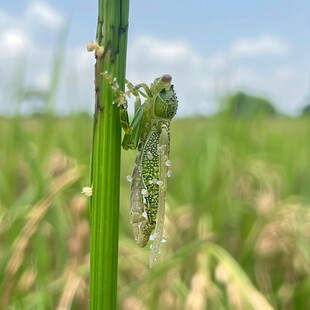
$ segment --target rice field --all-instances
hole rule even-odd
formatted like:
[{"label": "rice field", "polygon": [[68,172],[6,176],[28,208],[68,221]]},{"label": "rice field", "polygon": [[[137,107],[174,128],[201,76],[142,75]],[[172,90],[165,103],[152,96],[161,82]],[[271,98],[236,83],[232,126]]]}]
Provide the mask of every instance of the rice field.
[{"label": "rice field", "polygon": [[[149,269],[149,247],[142,249],[135,244],[129,221],[129,184],[125,179],[133,170],[135,151],[122,151],[118,294],[118,308],[126,310],[147,310],[248,309],[263,310],[274,309],[289,310],[310,308],[310,147],[310,122],[308,118],[264,117],[253,119],[231,117],[224,114],[208,118],[201,117],[173,120],[171,131],[171,149],[170,153],[172,176],[169,180],[164,233],[168,241],[162,245],[160,260],[153,269]],[[92,118],[81,113],[64,119],[49,115],[27,118],[0,118],[0,309],[67,309],[80,310],[88,308],[89,238],[89,214],[87,198],[80,193],[83,186],[88,186],[92,125]]]}]

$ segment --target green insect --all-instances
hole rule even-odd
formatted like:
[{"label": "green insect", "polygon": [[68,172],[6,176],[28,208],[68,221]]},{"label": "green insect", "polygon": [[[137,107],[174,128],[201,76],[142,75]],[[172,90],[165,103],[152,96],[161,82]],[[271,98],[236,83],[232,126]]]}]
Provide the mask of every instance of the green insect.
[{"label": "green insect", "polygon": [[[115,102],[119,104],[121,124],[125,133],[122,146],[125,150],[138,148],[138,153],[136,157],[134,170],[132,176],[128,178],[131,182],[130,211],[131,220],[135,241],[141,248],[147,244],[152,232],[156,227],[154,245],[156,238],[161,241],[164,217],[167,178],[171,173],[168,169],[170,162],[168,158],[169,153],[170,135],[170,122],[177,112],[178,102],[171,80],[171,76],[167,74],[155,79],[149,88],[145,83],[134,85],[126,81],[128,92],[121,92],[116,83],[107,73],[104,73],[114,90],[117,98]],[[130,126],[127,111],[127,102],[126,97],[132,94],[136,97],[134,116]],[[140,96],[146,98],[142,105]]]}]

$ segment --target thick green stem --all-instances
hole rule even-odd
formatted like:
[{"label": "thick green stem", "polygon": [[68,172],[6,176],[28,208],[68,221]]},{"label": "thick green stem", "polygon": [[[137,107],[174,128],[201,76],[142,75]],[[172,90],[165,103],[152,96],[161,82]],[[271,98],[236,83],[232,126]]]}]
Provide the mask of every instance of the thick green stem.
[{"label": "thick green stem", "polygon": [[99,9],[96,41],[105,48],[103,57],[97,57],[95,72],[96,104],[94,118],[91,180],[93,191],[91,202],[91,233],[90,266],[90,310],[107,309],[111,310],[116,309],[117,295],[118,238],[119,232],[119,201],[120,179],[120,159],[121,137],[120,117],[119,108],[112,104],[114,97],[111,87],[101,73],[107,71],[111,76],[116,78],[120,88],[124,89],[126,62],[127,40],[129,5],[129,0],[99,0]]}]

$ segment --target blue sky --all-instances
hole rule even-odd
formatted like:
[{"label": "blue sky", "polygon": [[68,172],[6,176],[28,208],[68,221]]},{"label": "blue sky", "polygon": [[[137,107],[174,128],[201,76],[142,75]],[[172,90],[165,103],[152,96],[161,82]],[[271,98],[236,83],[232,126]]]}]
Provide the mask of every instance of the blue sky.
[{"label": "blue sky", "polygon": [[[310,58],[310,2],[303,0],[292,1],[258,0],[217,1],[131,0],[127,76],[134,83],[151,82],[155,77],[164,73],[171,73],[180,102],[180,115],[212,113],[218,109],[218,98],[224,94],[238,90],[243,90],[266,97],[272,101],[280,111],[296,115],[305,104],[310,94],[309,80]],[[92,54],[86,52],[86,42],[94,39],[97,19],[97,1],[75,0],[60,1],[12,0],[0,3],[0,76],[1,80],[0,93],[0,112],[4,112],[8,107],[4,103],[11,100],[12,92],[8,91],[13,83],[21,59],[25,59],[26,63],[24,87],[41,89],[49,88],[53,55],[59,33],[66,21],[70,20],[69,38],[65,55],[59,92],[57,99],[57,110],[67,112],[80,108],[89,111],[93,110],[93,71],[94,59]],[[26,112],[30,106],[21,106]]]}]

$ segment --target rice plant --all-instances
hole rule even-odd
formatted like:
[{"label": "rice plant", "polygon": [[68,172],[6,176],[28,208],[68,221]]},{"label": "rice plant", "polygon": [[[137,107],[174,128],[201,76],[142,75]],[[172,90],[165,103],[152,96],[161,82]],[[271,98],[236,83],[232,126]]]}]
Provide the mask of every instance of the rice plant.
[{"label": "rice plant", "polygon": [[91,208],[90,278],[90,309],[116,309],[117,290],[118,244],[119,217],[120,163],[121,134],[120,119],[120,108],[116,105],[112,105],[114,98],[114,93],[102,75],[103,72],[107,72],[117,79],[121,89],[124,89],[126,66],[127,36],[128,24],[129,4],[128,0],[115,1],[101,0],[99,2],[96,42],[96,50],[95,83],[96,99],[94,118],[93,137],[90,184],[92,189]]}]

